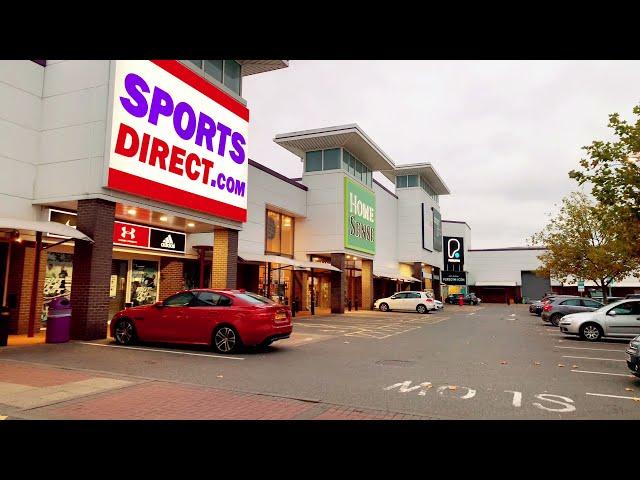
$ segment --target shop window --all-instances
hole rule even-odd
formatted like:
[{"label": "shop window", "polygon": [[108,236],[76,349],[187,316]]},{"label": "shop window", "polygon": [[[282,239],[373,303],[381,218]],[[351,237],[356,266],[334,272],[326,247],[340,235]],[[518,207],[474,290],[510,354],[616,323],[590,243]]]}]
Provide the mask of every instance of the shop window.
[{"label": "shop window", "polygon": [[154,261],[132,260],[131,293],[131,300],[132,306],[154,304],[157,300],[157,290],[158,262]]},{"label": "shop window", "polygon": [[322,171],[322,151],[312,151],[306,153],[305,171],[307,172]]},{"label": "shop window", "polygon": [[334,149],[328,149],[323,151],[323,170],[329,170],[340,169],[340,151],[339,147]]},{"label": "shop window", "polygon": [[294,249],[294,234],[295,220],[293,217],[267,210],[266,229],[265,252],[270,254],[293,257]]}]

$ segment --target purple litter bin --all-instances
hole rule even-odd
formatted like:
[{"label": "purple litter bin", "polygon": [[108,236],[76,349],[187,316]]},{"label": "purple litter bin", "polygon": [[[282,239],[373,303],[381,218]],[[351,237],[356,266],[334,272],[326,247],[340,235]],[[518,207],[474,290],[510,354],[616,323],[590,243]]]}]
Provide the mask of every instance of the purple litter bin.
[{"label": "purple litter bin", "polygon": [[46,343],[62,343],[70,341],[71,312],[71,302],[66,298],[60,297],[50,301],[47,317],[46,339]]}]

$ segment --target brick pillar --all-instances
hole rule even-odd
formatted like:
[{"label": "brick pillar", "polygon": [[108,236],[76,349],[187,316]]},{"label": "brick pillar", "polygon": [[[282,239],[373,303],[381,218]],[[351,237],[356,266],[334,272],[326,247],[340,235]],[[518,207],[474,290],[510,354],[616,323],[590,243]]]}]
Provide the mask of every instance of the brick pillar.
[{"label": "brick pillar", "polygon": [[100,199],[78,200],[77,219],[77,228],[94,240],[94,244],[76,239],[73,258],[73,286],[71,290],[72,316],[71,335],[73,339],[89,340],[106,338],[109,307],[109,297],[110,277],[112,266],[112,244],[115,203]]},{"label": "brick pillar", "polygon": [[341,270],[340,272],[331,271],[331,313],[344,313],[345,308],[346,284],[346,259],[344,253],[331,253],[331,264]]},{"label": "brick pillar", "polygon": [[184,277],[184,262],[182,259],[167,257],[161,257],[160,264],[159,301],[179,291],[184,290],[185,286]]},{"label": "brick pillar", "polygon": [[[35,243],[30,242],[14,243],[11,246],[9,274],[7,289],[7,303],[13,307],[10,309],[11,315],[10,334],[26,334],[28,330],[31,297],[33,281],[33,272],[35,257]],[[36,302],[34,333],[38,333],[41,326],[40,321],[43,305],[43,295],[46,266],[46,250],[41,253],[39,276],[36,280],[39,284]]]},{"label": "brick pillar", "polygon": [[360,308],[365,309],[372,309],[373,305],[373,294],[374,290],[373,279],[373,260],[368,260],[362,259],[362,269],[361,273],[362,277],[362,302]]},{"label": "brick pillar", "polygon": [[238,230],[220,229],[214,231],[214,238],[211,287],[221,289],[226,288],[235,289],[237,284],[237,263],[238,241]]}]

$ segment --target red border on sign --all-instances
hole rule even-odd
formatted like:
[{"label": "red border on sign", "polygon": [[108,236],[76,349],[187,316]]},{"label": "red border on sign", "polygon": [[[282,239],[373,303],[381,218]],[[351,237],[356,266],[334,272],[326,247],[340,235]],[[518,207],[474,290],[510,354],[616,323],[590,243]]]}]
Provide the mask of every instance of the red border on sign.
[{"label": "red border on sign", "polygon": [[144,196],[141,192],[154,192],[149,197],[155,200],[195,210],[240,222],[246,222],[247,216],[247,210],[212,199],[198,195],[124,172],[109,167],[108,187],[117,190],[139,196]]},{"label": "red border on sign", "polygon": [[248,122],[249,122],[249,109],[224,92],[218,89],[204,78],[176,60],[151,60],[153,63],[200,92],[214,101]]}]

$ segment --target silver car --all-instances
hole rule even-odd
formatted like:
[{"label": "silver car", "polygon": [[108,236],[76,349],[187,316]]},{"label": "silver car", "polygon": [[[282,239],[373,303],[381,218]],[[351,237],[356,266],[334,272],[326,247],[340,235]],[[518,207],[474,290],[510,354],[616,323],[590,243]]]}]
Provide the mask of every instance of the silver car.
[{"label": "silver car", "polygon": [[570,335],[579,335],[582,339],[590,341],[597,341],[604,337],[630,338],[640,335],[640,300],[628,299],[630,300],[621,300],[604,306],[592,312],[576,313],[566,315],[560,319],[560,332]]}]

